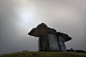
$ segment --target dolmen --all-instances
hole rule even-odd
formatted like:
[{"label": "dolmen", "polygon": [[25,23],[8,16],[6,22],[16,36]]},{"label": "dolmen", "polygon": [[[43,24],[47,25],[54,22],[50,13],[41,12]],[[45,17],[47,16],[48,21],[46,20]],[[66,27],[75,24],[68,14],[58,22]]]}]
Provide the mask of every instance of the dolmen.
[{"label": "dolmen", "polygon": [[34,28],[27,34],[29,35],[37,37],[39,37],[39,41],[38,45],[39,47],[39,51],[52,51],[65,52],[66,50],[65,42],[70,40],[73,39],[66,34],[59,32],[58,32],[54,29],[53,28],[49,28],[45,23],[43,23],[39,24],[36,28]]}]

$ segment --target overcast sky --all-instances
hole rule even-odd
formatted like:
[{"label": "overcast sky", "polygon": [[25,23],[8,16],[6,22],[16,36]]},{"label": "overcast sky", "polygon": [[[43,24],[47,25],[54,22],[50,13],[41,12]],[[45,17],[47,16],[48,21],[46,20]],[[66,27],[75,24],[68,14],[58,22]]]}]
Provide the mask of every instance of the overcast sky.
[{"label": "overcast sky", "polygon": [[86,0],[0,0],[0,54],[2,54],[14,52],[27,50],[30,51],[38,51],[38,38],[36,37],[31,36],[27,35],[30,30],[35,27],[42,22],[47,24],[50,27],[55,29],[60,32],[61,32],[68,34],[71,38],[72,36],[72,40],[69,41],[65,43],[67,49],[72,48],[76,50],[78,49],[83,50],[85,50],[86,52],[86,24],[85,26],[86,22]]}]

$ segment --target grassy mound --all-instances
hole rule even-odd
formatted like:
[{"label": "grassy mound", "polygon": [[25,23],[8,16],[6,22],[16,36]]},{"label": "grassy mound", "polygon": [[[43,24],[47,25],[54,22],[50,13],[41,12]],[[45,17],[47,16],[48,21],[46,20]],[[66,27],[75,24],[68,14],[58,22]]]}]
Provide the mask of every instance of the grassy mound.
[{"label": "grassy mound", "polygon": [[86,57],[86,53],[82,53],[70,52],[15,52],[17,53],[13,53],[0,55],[0,57]]}]

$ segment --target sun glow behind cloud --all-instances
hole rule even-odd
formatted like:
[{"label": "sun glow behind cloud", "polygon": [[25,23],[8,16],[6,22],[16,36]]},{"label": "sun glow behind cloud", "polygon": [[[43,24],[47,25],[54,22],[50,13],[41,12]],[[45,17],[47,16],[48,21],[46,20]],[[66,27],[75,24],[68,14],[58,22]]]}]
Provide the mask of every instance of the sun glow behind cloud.
[{"label": "sun glow behind cloud", "polygon": [[15,5],[15,9],[14,7],[16,13],[19,18],[18,23],[17,21],[19,28],[20,26],[23,27],[30,27],[31,25],[32,23],[33,25],[34,19],[33,21],[34,17],[34,11],[32,7],[33,6],[28,5],[29,3],[29,1],[27,0],[19,0],[17,1],[13,1],[13,3],[17,5]]},{"label": "sun glow behind cloud", "polygon": [[[82,20],[81,17],[82,19],[81,15],[82,16],[79,10],[75,9],[76,7],[75,8],[67,5],[63,3],[60,4],[59,2],[55,3],[56,2],[52,3],[52,1],[43,1],[45,0],[41,1],[37,1],[33,0],[35,1],[31,1],[23,0],[24,1],[19,0],[19,1],[15,7],[15,10],[17,14],[15,15],[18,15],[19,19],[18,24],[17,24],[19,28],[26,32],[27,30],[27,33],[29,29],[29,32],[31,28],[36,27],[36,25],[42,22],[46,23],[46,24],[51,26],[49,27],[53,27],[57,30],[60,31],[65,32],[72,35],[70,31],[73,30],[71,31],[76,33],[74,30],[74,29],[78,29],[78,27],[76,26],[80,26],[79,29],[80,27],[82,31],[83,23],[81,20]],[[72,37],[75,38],[77,37]]]},{"label": "sun glow behind cloud", "polygon": [[[28,35],[28,33],[32,28],[36,27],[39,23],[43,22],[47,24],[50,27],[52,27],[58,31],[60,31],[66,33],[70,35],[71,38],[72,36],[72,40],[67,42],[66,44],[66,48],[74,48],[75,50],[77,49],[81,49],[86,50],[86,46],[84,45],[86,38],[86,9],[85,4],[86,6],[86,1],[84,0],[70,0],[72,1],[68,0],[0,0],[0,22],[1,34],[0,39],[1,37],[1,43],[0,47],[2,52],[0,52],[1,53],[10,52],[26,50],[26,49],[30,51],[30,50],[32,51],[33,49],[33,51],[37,50],[38,40],[37,40],[38,38],[32,36],[32,37]],[[4,50],[5,47],[5,52]]]}]

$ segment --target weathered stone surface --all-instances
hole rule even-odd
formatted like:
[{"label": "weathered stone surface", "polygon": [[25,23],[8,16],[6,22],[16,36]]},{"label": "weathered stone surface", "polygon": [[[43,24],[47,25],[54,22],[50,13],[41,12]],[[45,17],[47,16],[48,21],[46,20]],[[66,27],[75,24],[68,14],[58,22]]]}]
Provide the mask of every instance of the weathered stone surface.
[{"label": "weathered stone surface", "polygon": [[[36,36],[36,37],[40,37],[41,34],[46,40],[46,46],[45,51],[50,51],[49,48],[49,43],[48,34],[52,33],[56,33],[56,30],[54,29],[50,29],[52,28],[46,27],[48,26],[43,23],[40,24],[36,27],[38,28],[34,28],[30,31],[31,32],[27,34],[29,35]],[[41,47],[40,44],[38,45]],[[38,50],[40,51],[41,48]],[[39,39],[40,41],[40,38]]]},{"label": "weathered stone surface", "polygon": [[[42,23],[40,24],[35,28],[34,28],[27,34],[29,35],[37,37],[39,37],[39,51],[48,51],[53,50],[66,51],[66,48],[64,42],[71,40],[71,37],[70,37],[66,34],[60,32],[56,32],[56,30],[48,27],[46,24]],[[48,36],[49,36],[49,37],[48,38]]]},{"label": "weathered stone surface", "polygon": [[57,36],[54,34],[50,34],[48,35],[49,37],[49,43],[50,43],[49,47],[51,51],[55,51],[56,50],[60,51],[59,48],[58,41],[57,40]]},{"label": "weathered stone surface", "polygon": [[36,28],[34,28],[27,34],[30,35],[34,36],[39,37],[39,35],[43,35],[46,39],[48,36],[48,34],[52,33],[56,33],[56,30],[54,29],[50,29],[52,28],[46,27],[48,26],[43,23],[39,24]]},{"label": "weathered stone surface", "polygon": [[65,40],[65,42],[71,40],[72,38],[67,35],[67,34],[59,32],[54,33],[56,34],[58,39],[59,36],[62,36]]},{"label": "weathered stone surface", "polygon": [[65,39],[61,36],[59,36],[59,44],[62,46],[60,47],[62,52],[65,52],[66,50],[65,43],[64,45]]},{"label": "weathered stone surface", "polygon": [[45,37],[40,35],[39,38],[39,51],[45,51],[46,49],[46,41]]}]

